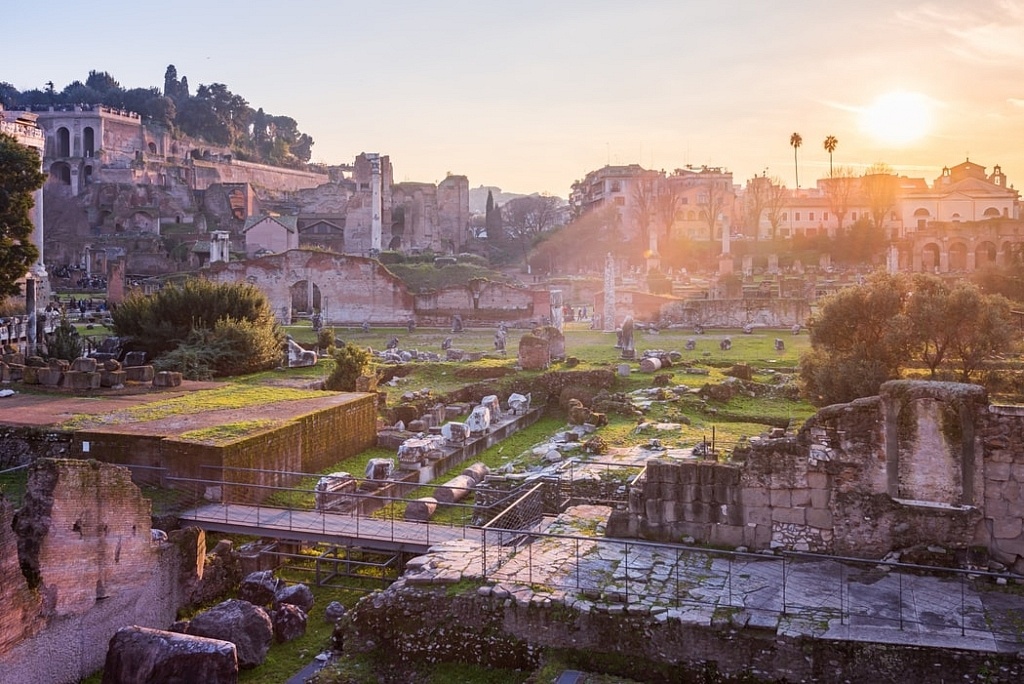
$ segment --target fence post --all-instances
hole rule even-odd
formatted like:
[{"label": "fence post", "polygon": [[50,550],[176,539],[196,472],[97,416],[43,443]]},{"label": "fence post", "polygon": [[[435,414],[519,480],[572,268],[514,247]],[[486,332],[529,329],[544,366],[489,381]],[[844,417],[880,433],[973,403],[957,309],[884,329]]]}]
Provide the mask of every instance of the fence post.
[{"label": "fence post", "polygon": [[840,585],[839,589],[840,607],[840,617],[841,625],[845,625],[844,612],[844,604],[843,599],[845,584],[845,565],[840,563]]},{"label": "fence post", "polygon": [[482,551],[481,560],[482,564],[481,569],[481,576],[485,581],[487,578],[487,528],[482,528],[481,533]]},{"label": "fence post", "polygon": [[902,579],[903,575],[901,571],[899,574],[898,572],[899,584],[899,618],[900,628],[901,632],[904,628],[903,611],[903,584]]},{"label": "fence post", "polygon": [[782,562],[783,563],[782,570],[783,577],[782,586],[782,615],[787,615],[787,557],[783,555]]},{"label": "fence post", "polygon": [[961,636],[965,636],[965,619],[966,615],[965,592],[965,574],[961,572],[960,575],[961,603]]},{"label": "fence post", "polygon": [[727,579],[728,583],[728,605],[733,606],[732,589],[733,561],[733,556],[729,554],[728,559],[729,563],[728,568],[728,575]]},{"label": "fence post", "polygon": [[629,563],[628,559],[629,549],[629,545],[627,541],[624,545],[624,575],[625,581],[624,585],[625,589],[625,604],[629,606]]}]

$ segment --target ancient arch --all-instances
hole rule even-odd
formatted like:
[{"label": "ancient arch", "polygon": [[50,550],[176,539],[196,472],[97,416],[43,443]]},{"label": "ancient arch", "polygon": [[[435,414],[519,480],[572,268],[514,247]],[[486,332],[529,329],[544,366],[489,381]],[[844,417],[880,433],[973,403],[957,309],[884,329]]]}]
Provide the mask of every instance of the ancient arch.
[{"label": "ancient arch", "polygon": [[69,164],[65,162],[55,162],[50,169],[50,177],[60,182],[65,185],[71,185],[71,168]]},{"label": "ancient arch", "polygon": [[95,141],[94,128],[88,126],[83,129],[83,157],[93,157],[95,153]]},{"label": "ancient arch", "polygon": [[935,243],[929,243],[922,246],[921,251],[921,261],[922,269],[926,272],[935,272],[939,268],[940,262],[940,251],[939,246]]},{"label": "ancient arch", "polygon": [[57,131],[57,157],[71,157],[70,133],[68,129],[62,126]]},{"label": "ancient arch", "polygon": [[320,289],[314,282],[307,280],[303,280],[295,283],[290,287],[291,299],[291,305],[293,312],[311,314],[312,312],[322,310],[321,293]]},{"label": "ancient arch", "polygon": [[999,209],[995,207],[987,207],[983,213],[983,217],[986,219],[1001,218],[1001,213]]},{"label": "ancient arch", "polygon": [[147,146],[149,153],[153,154],[157,154],[157,147],[154,142],[150,141]]},{"label": "ancient arch", "polygon": [[88,183],[92,180],[93,170],[93,165],[86,165],[84,168],[84,183]]},{"label": "ancient arch", "polygon": [[949,271],[967,271],[967,246],[962,242],[953,242],[948,249],[948,255]]},{"label": "ancient arch", "polygon": [[989,266],[995,266],[997,259],[997,249],[995,244],[988,241],[984,241],[977,246],[975,252],[975,268],[980,269]]},{"label": "ancient arch", "polygon": [[916,221],[917,227],[918,229],[922,229],[926,228],[928,220],[931,216],[930,212],[925,208],[918,208],[913,215]]}]

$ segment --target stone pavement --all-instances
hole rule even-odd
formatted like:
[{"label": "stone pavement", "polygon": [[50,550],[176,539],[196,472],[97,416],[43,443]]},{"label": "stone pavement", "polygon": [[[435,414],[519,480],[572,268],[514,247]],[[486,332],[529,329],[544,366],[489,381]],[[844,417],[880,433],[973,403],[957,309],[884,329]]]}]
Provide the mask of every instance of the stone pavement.
[{"label": "stone pavement", "polygon": [[584,612],[645,614],[660,622],[672,620],[697,625],[770,630],[784,636],[943,647],[989,652],[1024,652],[1024,596],[1017,585],[998,586],[992,577],[951,573],[929,574],[914,573],[871,562],[841,562],[825,557],[718,552],[603,538],[603,524],[609,509],[599,506],[576,506],[554,520],[543,533],[487,532],[484,543],[465,541],[438,546],[409,562],[403,581],[413,584],[453,583],[464,579],[488,581],[480,592],[517,601],[520,605],[561,603]]}]

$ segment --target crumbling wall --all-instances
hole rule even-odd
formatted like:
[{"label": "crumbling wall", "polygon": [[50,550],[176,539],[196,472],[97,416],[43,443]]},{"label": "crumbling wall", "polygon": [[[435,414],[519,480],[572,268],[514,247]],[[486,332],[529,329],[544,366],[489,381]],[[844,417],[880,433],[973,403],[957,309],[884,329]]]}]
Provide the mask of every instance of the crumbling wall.
[{"label": "crumbling wall", "polygon": [[545,652],[552,651],[570,665],[647,682],[706,682],[799,681],[909,682],[935,681],[936,672],[967,678],[985,670],[994,682],[1017,682],[1024,671],[1015,653],[999,654],[961,649],[825,639],[797,635],[787,636],[780,630],[716,628],[645,611],[581,610],[558,601],[520,601],[504,592],[470,589],[458,593],[449,585],[416,585],[400,582],[362,599],[349,615],[350,625],[345,642],[346,650],[367,651],[386,649],[385,661],[392,671],[413,670],[418,663],[467,662],[495,668],[534,669]]},{"label": "crumbling wall", "polygon": [[11,506],[0,503],[0,594],[4,608],[0,623],[0,671],[5,682],[76,682],[102,667],[109,639],[119,627],[132,624],[160,628],[168,627],[187,600],[188,587],[201,575],[201,549],[152,541],[149,502],[132,483],[128,469],[92,461],[40,459],[32,466],[24,504],[11,521]]},{"label": "crumbling wall", "polygon": [[1024,407],[992,406],[979,430],[979,438],[984,447],[984,472],[980,482],[984,492],[984,519],[976,530],[975,544],[987,547],[992,558],[1019,573],[1024,573]]},{"label": "crumbling wall", "polygon": [[[676,542],[688,537],[703,543],[833,553],[852,556],[880,557],[894,550],[933,544],[962,549],[981,543],[1002,554],[1003,562],[1012,563],[1024,553],[1024,509],[1015,498],[1020,492],[1017,477],[1024,482],[1024,458],[1018,472],[1013,467],[1017,446],[1024,438],[1024,421],[1003,417],[993,429],[983,388],[963,384],[898,381],[883,384],[880,395],[822,409],[793,437],[754,440],[749,448],[737,451],[731,463],[655,459],[649,462],[644,480],[631,490],[628,508],[610,514],[608,535]],[[1000,452],[991,448],[992,443],[1006,446]]]}]

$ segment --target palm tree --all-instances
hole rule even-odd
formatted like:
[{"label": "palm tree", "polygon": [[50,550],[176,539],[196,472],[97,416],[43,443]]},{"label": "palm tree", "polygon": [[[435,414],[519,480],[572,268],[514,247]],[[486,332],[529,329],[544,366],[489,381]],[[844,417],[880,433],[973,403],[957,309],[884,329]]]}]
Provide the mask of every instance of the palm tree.
[{"label": "palm tree", "polygon": [[824,149],[829,153],[830,159],[830,179],[833,175],[832,156],[834,151],[837,146],[838,142],[837,138],[832,135],[828,135],[824,141]]},{"label": "palm tree", "polygon": [[797,150],[802,144],[802,137],[799,133],[795,132],[790,136],[790,144],[794,149],[794,158],[795,172],[796,188],[799,189],[798,163],[797,162]]}]

